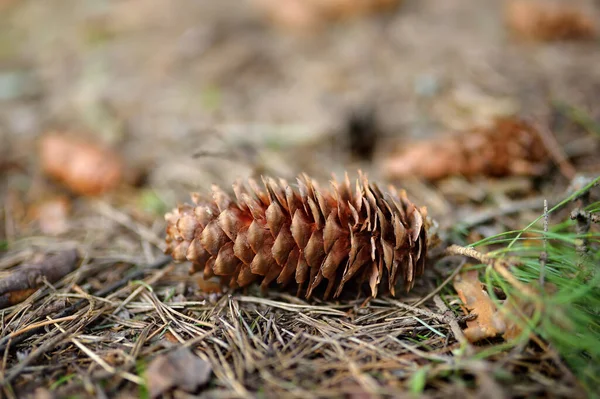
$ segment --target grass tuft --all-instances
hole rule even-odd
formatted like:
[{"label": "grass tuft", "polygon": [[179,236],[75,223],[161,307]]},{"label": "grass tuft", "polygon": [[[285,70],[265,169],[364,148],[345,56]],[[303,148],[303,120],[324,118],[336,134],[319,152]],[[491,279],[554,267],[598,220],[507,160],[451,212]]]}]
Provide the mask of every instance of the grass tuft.
[{"label": "grass tuft", "polygon": [[[511,271],[518,280],[533,288],[540,294],[536,298],[529,297],[508,282],[490,266],[485,266],[485,280],[490,296],[501,306],[507,306],[508,300],[502,305],[495,292],[500,289],[520,305],[511,308],[513,312],[532,307],[530,314],[513,315],[523,328],[523,335],[510,344],[514,346],[526,341],[531,334],[536,335],[549,344],[567,364],[588,392],[592,393],[600,383],[600,286],[600,274],[597,269],[600,262],[600,234],[595,226],[583,236],[575,233],[576,221],[568,220],[549,227],[547,232],[537,227],[543,215],[522,230],[508,232],[473,243],[473,247],[485,246],[495,248],[486,254],[495,258],[511,259]],[[550,216],[597,183],[598,179],[572,195],[549,211]],[[586,238],[588,251],[583,256],[576,248],[582,238]],[[586,207],[586,211],[594,214],[600,211],[600,201]],[[540,255],[547,252],[545,267],[541,268]],[[544,287],[540,287],[540,273],[544,273]],[[480,355],[491,356],[497,351],[489,351]]]}]

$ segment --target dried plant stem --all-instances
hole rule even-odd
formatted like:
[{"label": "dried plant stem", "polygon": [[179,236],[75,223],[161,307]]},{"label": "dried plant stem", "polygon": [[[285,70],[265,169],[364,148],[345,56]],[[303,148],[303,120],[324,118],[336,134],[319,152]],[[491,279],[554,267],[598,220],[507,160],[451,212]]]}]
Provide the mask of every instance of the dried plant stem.
[{"label": "dried plant stem", "polygon": [[32,330],[34,330],[47,325],[58,323],[66,321],[72,321],[78,317],[74,315],[69,316],[55,319],[51,319],[41,322],[32,324],[20,330],[15,331],[10,333],[7,337],[13,338]]},{"label": "dried plant stem", "polygon": [[543,289],[545,280],[545,269],[548,258],[547,247],[547,236],[549,219],[548,212],[548,204],[546,198],[544,201],[544,224],[543,247],[543,251],[540,255],[540,275],[539,280],[541,289],[541,293],[545,291]]},{"label": "dried plant stem", "polygon": [[576,225],[575,229],[578,236],[579,236],[576,241],[576,249],[582,259],[588,251],[588,240],[586,236],[589,231],[591,224],[590,214],[584,210],[590,203],[590,192],[586,191],[577,198],[578,207],[571,212],[570,218],[576,221]]},{"label": "dried plant stem", "polygon": [[70,249],[47,257],[38,263],[21,265],[9,276],[0,280],[0,308],[4,308],[23,301],[44,284],[45,281],[52,283],[57,281],[75,269],[78,262],[78,254],[76,249]]},{"label": "dried plant stem", "polygon": [[396,301],[389,301],[392,303],[401,308],[423,316],[437,320],[440,322],[448,324],[453,334],[459,343],[466,346],[468,352],[471,348],[469,343],[463,333],[458,323],[458,319],[454,315],[441,299],[438,295],[434,296],[434,301],[439,309],[445,313],[440,314]]},{"label": "dried plant stem", "polygon": [[584,224],[582,229],[580,230],[585,230],[586,227],[589,231],[589,225],[586,226],[587,223],[600,223],[600,215],[598,214],[592,214],[589,212],[582,210],[578,208],[574,210],[571,214],[571,218],[577,220],[580,218],[584,219]]},{"label": "dried plant stem", "polygon": [[489,256],[481,253],[476,250],[472,248],[464,247],[457,245],[450,245],[446,250],[447,254],[451,255],[455,255],[466,256],[477,260],[482,263],[487,264],[491,264],[496,260]]},{"label": "dried plant stem", "polygon": [[586,215],[592,223],[600,224],[600,214],[591,214],[587,212],[585,212]]},{"label": "dried plant stem", "polygon": [[472,248],[464,247],[457,245],[451,245],[446,250],[447,254],[467,256],[491,267],[511,284],[521,292],[531,298],[537,298],[537,294],[529,287],[518,281],[512,273],[508,270],[511,264],[515,264],[518,262],[511,262],[504,259],[496,259],[485,254],[483,254]]},{"label": "dried plant stem", "polygon": [[458,320],[452,312],[447,306],[444,302],[439,295],[434,295],[434,302],[438,308],[443,314],[444,318],[448,323],[453,334],[458,342],[467,350],[467,354],[473,353],[473,348],[469,342],[466,338],[463,332],[458,323]]}]

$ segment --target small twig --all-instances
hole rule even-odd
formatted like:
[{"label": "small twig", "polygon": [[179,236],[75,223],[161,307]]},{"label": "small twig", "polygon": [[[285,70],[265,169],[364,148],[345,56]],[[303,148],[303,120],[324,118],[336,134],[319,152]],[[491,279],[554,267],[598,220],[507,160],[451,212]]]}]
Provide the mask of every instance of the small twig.
[{"label": "small twig", "polygon": [[585,219],[591,223],[600,223],[600,214],[593,214],[589,212],[579,209],[575,209],[571,214],[571,219],[576,219],[580,218],[580,217]]},{"label": "small twig", "polygon": [[286,303],[274,301],[264,298],[244,296],[239,297],[235,298],[241,302],[248,302],[261,304],[272,307],[279,308],[292,312],[298,313],[304,310],[309,311],[321,312],[321,314],[327,314],[337,316],[345,316],[347,313],[333,308],[321,306],[302,305]]},{"label": "small twig", "polygon": [[46,257],[41,261],[36,263],[23,265],[19,266],[14,272],[7,277],[0,280],[0,308],[2,308],[22,302],[40,287],[46,281],[50,283],[56,282],[76,268],[78,261],[78,253],[76,249],[71,249]]},{"label": "small twig", "polygon": [[575,229],[578,236],[576,240],[576,249],[580,256],[584,256],[588,251],[588,240],[586,236],[589,230],[591,223],[591,219],[588,213],[584,211],[580,208],[577,208],[572,211],[570,215],[571,219],[576,221],[576,225]]},{"label": "small twig", "polygon": [[446,252],[451,255],[455,255],[466,256],[474,259],[484,264],[492,264],[495,260],[491,257],[487,255],[483,254],[472,248],[459,246],[454,244],[450,246],[446,249]]},{"label": "small twig", "polygon": [[421,358],[444,363],[448,363],[452,362],[452,358],[450,356],[440,355],[433,353],[429,353],[418,349],[414,346],[408,344],[391,335],[387,335],[388,338],[401,346],[405,349]]},{"label": "small twig", "polygon": [[[442,323],[448,324],[451,328],[457,339],[461,343],[466,342],[466,339],[463,334],[458,324],[458,319],[450,312],[448,315],[447,313],[441,314],[433,312],[429,310],[423,309],[410,305],[397,301],[393,300],[389,302],[392,303],[398,307],[412,312],[424,316],[434,319]],[[444,303],[443,309],[449,310]],[[454,330],[454,328],[458,328],[459,332]],[[467,319],[471,317],[472,316],[468,316]],[[442,309],[439,305],[438,308]],[[435,305],[438,305],[437,301]],[[461,339],[465,339],[464,341]]]},{"label": "small twig", "polygon": [[457,341],[470,353],[472,353],[473,349],[464,334],[458,323],[457,319],[453,313],[447,306],[444,302],[439,295],[434,295],[434,302],[443,315]]},{"label": "small twig", "polygon": [[478,261],[491,267],[499,274],[503,277],[512,285],[524,294],[532,298],[537,298],[537,294],[531,290],[531,288],[517,280],[513,274],[508,270],[511,265],[519,262],[513,261],[508,261],[505,259],[496,259],[481,253],[472,248],[464,247],[457,245],[451,245],[446,250],[447,253],[453,255],[461,255],[470,257]]},{"label": "small twig", "polygon": [[58,323],[66,321],[71,321],[77,318],[77,316],[73,315],[71,316],[63,317],[36,323],[30,325],[20,330],[15,331],[10,333],[7,337],[13,338],[32,330],[37,329],[46,325]]},{"label": "small twig", "polygon": [[585,213],[588,215],[589,219],[592,223],[600,224],[600,214],[591,214],[587,212]]},{"label": "small twig", "polygon": [[404,303],[394,300],[390,300],[390,302],[398,307],[412,312],[424,316],[437,320],[441,322],[445,322],[444,316],[440,314],[433,312],[429,310],[423,309]]},{"label": "small twig", "polygon": [[548,214],[548,205],[547,200],[544,200],[544,220],[543,225],[544,229],[543,242],[543,251],[540,255],[540,275],[539,279],[541,290],[541,292],[544,292],[545,274],[545,269],[548,258],[547,247],[547,236],[549,219]]},{"label": "small twig", "polygon": [[576,232],[578,236],[576,240],[576,249],[580,256],[582,259],[588,251],[588,240],[586,236],[589,231],[591,224],[591,220],[589,212],[585,212],[585,208],[591,203],[591,198],[590,191],[587,190],[577,197],[578,207],[571,212],[570,218],[576,221]]}]

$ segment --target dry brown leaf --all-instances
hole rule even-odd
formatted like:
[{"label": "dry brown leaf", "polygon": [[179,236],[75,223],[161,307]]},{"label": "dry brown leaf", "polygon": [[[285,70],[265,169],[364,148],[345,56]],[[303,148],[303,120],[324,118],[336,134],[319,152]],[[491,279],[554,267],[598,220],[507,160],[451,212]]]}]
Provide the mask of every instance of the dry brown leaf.
[{"label": "dry brown leaf", "polygon": [[66,196],[59,196],[57,197],[51,198],[34,205],[31,210],[31,217],[36,220],[42,233],[52,235],[57,235],[65,233],[69,229],[68,218],[70,212],[71,204],[69,200]]},{"label": "dry brown leaf", "polygon": [[474,320],[467,321],[467,328],[464,332],[466,338],[471,342],[476,342],[487,338],[491,338],[503,333],[506,329],[506,324],[502,315],[498,310],[480,281],[477,270],[470,270],[461,272],[454,280],[453,285],[463,303],[470,313],[478,315]]},{"label": "dry brown leaf", "polygon": [[124,165],[120,156],[110,149],[99,144],[90,142],[67,134],[57,133],[49,133],[42,137],[40,145],[40,155],[42,167],[45,173],[61,182],[76,194],[93,196],[104,193],[116,187],[122,181]]},{"label": "dry brown leaf", "polygon": [[150,396],[154,398],[159,396],[173,388],[177,388],[190,393],[197,391],[198,388],[207,383],[212,372],[212,368],[210,364],[192,353],[188,347],[183,347],[165,355],[160,355],[151,362],[146,372],[146,377]]},{"label": "dry brown leaf", "polygon": [[511,118],[500,118],[491,127],[477,128],[461,134],[406,145],[401,152],[390,157],[384,162],[383,170],[389,178],[395,179],[413,177],[435,180],[454,175],[462,175],[468,177],[484,175],[497,177],[511,175],[541,175],[546,169],[549,158],[539,134],[534,127],[522,120]]},{"label": "dry brown leaf", "polygon": [[283,27],[295,30],[307,32],[314,28],[320,27],[331,21],[352,18],[362,15],[380,11],[390,10],[400,4],[402,0],[254,0],[255,4],[264,11],[267,16],[275,23]]},{"label": "dry brown leaf", "polygon": [[508,3],[506,10],[506,17],[507,23],[514,35],[529,40],[546,41],[576,39],[591,39],[597,35],[597,23],[591,11],[564,2],[533,0],[513,0]]},{"label": "dry brown leaf", "polygon": [[27,264],[19,266],[7,277],[0,280],[0,309],[22,302],[46,282],[52,283],[55,282],[74,270],[77,265],[79,257],[77,251],[74,249],[64,251],[44,258],[40,261],[32,264]]}]

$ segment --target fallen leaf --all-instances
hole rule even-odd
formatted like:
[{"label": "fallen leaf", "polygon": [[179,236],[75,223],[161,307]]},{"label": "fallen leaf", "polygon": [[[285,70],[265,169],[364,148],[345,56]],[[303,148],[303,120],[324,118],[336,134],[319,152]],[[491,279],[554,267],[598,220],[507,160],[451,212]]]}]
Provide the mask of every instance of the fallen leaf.
[{"label": "fallen leaf", "polygon": [[40,145],[40,154],[42,167],[45,173],[59,181],[77,194],[94,196],[104,193],[116,187],[122,180],[124,165],[118,154],[108,148],[96,143],[89,142],[67,134],[55,133],[49,133],[42,137]]},{"label": "fallen leaf", "polygon": [[593,10],[586,10],[573,4],[568,4],[564,2],[533,0],[512,0],[507,5],[505,16],[508,25],[514,35],[527,40],[546,41],[582,39],[591,39],[597,35],[596,19],[593,14]]},{"label": "fallen leaf", "polygon": [[79,260],[77,250],[73,249],[63,251],[54,255],[48,256],[36,263],[20,265],[8,276],[0,280],[0,309],[22,302],[47,281],[52,283],[57,281],[75,269]]},{"label": "fallen leaf", "polygon": [[490,127],[472,129],[461,134],[405,145],[400,153],[394,154],[384,161],[382,168],[387,177],[393,179],[412,177],[435,180],[455,175],[470,177],[481,175],[497,177],[511,175],[539,175],[546,171],[549,158],[538,132],[527,122],[511,118],[499,119]]},{"label": "fallen leaf", "polygon": [[461,273],[455,277],[453,284],[462,302],[469,312],[477,315],[476,319],[467,321],[467,327],[464,331],[465,337],[471,342],[476,342],[480,340],[497,336],[505,331],[506,325],[501,313],[499,313],[494,303],[479,280],[478,270],[468,270]]},{"label": "fallen leaf", "polygon": [[57,235],[65,233],[69,228],[68,221],[68,217],[71,205],[69,199],[65,196],[60,196],[45,200],[33,206],[31,212],[32,213],[31,217],[36,220],[42,233],[52,235]]},{"label": "fallen leaf", "polygon": [[154,398],[174,388],[178,388],[187,392],[194,392],[200,387],[208,382],[212,372],[211,364],[194,355],[186,346],[164,355],[160,355],[151,362],[146,372],[146,377],[150,396]]},{"label": "fallen leaf", "polygon": [[299,31],[310,32],[312,29],[320,27],[331,21],[347,19],[379,11],[388,10],[399,5],[402,0],[254,0],[254,2],[267,16],[271,20],[278,25],[286,28]]}]

